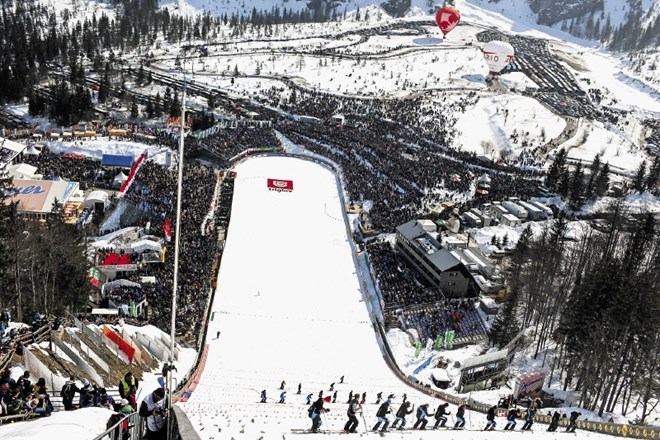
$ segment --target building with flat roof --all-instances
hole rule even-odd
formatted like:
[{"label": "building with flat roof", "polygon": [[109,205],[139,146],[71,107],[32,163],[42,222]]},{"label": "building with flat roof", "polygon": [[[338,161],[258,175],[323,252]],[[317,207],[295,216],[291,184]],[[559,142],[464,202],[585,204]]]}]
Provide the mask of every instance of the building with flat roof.
[{"label": "building with flat roof", "polygon": [[78,188],[78,182],[64,181],[34,180],[30,180],[14,179],[10,197],[7,199],[7,203],[14,202],[18,202],[17,207],[18,212],[29,217],[41,220],[45,220],[47,216],[51,214],[56,200],[63,208],[67,203],[69,199]]},{"label": "building with flat roof", "polygon": [[401,225],[396,228],[396,247],[398,251],[412,267],[432,285],[437,288],[448,298],[459,298],[476,296],[476,291],[472,277],[468,269],[448,250],[441,245],[434,236],[427,231],[418,221],[413,220]]}]

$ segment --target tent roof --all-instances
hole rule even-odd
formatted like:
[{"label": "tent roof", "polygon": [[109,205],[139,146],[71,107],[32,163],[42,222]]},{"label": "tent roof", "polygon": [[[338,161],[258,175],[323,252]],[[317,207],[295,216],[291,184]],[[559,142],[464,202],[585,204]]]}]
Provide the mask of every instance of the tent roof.
[{"label": "tent roof", "polygon": [[109,197],[108,193],[104,191],[100,191],[96,190],[97,191],[92,191],[87,197],[84,201],[89,201],[93,200],[101,202],[103,202],[107,201]]},{"label": "tent roof", "polygon": [[122,172],[121,171],[114,177],[114,181],[117,182],[122,182],[126,181],[128,177]]},{"label": "tent roof", "polygon": [[136,242],[130,244],[131,249],[135,252],[142,252],[146,250],[152,250],[160,252],[161,250],[161,244],[154,241],[148,240],[140,240]]},{"label": "tent roof", "polygon": [[23,163],[15,164],[11,165],[7,168],[10,175],[14,177],[21,178],[32,178],[35,174],[37,170],[37,167]]},{"label": "tent roof", "polygon": [[23,153],[27,155],[39,155],[40,153],[40,152],[34,145],[30,145]]},{"label": "tent roof", "polygon": [[130,168],[133,164],[134,160],[134,157],[130,155],[121,155],[103,154],[102,159],[102,166],[110,166]]}]

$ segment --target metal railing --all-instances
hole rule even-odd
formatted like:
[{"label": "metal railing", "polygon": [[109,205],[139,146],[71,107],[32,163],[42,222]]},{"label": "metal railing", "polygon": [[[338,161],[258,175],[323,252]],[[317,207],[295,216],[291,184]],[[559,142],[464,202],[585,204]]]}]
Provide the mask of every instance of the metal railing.
[{"label": "metal railing", "polygon": [[143,438],[145,434],[145,423],[143,418],[139,416],[137,412],[129,414],[122,418],[116,423],[94,438],[93,440],[139,440]]}]

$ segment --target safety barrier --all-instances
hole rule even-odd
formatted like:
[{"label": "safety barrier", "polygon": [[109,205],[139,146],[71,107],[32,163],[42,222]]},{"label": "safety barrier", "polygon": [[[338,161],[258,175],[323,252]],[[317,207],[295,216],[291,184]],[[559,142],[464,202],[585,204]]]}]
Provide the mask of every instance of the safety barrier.
[{"label": "safety barrier", "polygon": [[[144,419],[138,415],[138,413],[134,412],[124,417],[105,431],[94,438],[93,440],[123,440],[125,432],[129,434],[127,438],[134,439],[142,439],[146,433]],[[126,426],[126,430],[122,429]],[[176,436],[172,438],[176,440]]]}]

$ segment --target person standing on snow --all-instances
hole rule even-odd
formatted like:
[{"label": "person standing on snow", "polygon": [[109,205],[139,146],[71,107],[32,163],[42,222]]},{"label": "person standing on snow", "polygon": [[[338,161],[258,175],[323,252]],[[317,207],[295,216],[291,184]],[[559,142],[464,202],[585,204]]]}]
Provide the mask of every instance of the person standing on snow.
[{"label": "person standing on snow", "polygon": [[286,385],[286,383],[284,379],[281,383],[280,388],[280,390],[284,390],[284,388]]},{"label": "person standing on snow", "polygon": [[526,430],[531,430],[531,428],[534,422],[534,416],[536,412],[536,409],[530,404],[527,409],[526,412],[526,416],[525,423],[522,428],[521,430],[525,431]]},{"label": "person standing on snow", "polygon": [[280,398],[279,403],[285,403],[286,395],[286,391],[282,391],[281,395],[280,393]]},{"label": "person standing on snow", "polygon": [[504,426],[504,430],[515,430],[516,423],[517,425],[516,419],[518,416],[518,409],[514,408],[513,408],[508,412],[507,419],[507,423],[505,427]]},{"label": "person standing on snow", "polygon": [[495,429],[496,423],[495,418],[496,406],[491,406],[493,407],[490,407],[487,413],[487,423],[484,429],[486,431],[491,431]]},{"label": "person standing on snow", "polygon": [[[385,432],[389,425],[389,419],[387,418],[387,414],[391,413],[390,405],[391,403],[391,399],[387,399],[379,408],[376,415],[377,417],[377,424],[373,427],[372,431],[377,431],[381,424],[383,422],[383,427],[380,432]],[[366,393],[362,395],[366,398]]]},{"label": "person standing on snow", "polygon": [[329,403],[331,399],[330,396],[328,396],[324,398],[319,397],[310,407],[308,411],[309,418],[312,418],[313,423],[312,426],[311,431],[315,433],[317,432],[322,424],[321,415],[331,410],[324,408],[324,402]]},{"label": "person standing on snow", "polygon": [[569,425],[566,430],[566,432],[575,432],[576,426],[576,422],[579,416],[581,416],[581,413],[574,411],[572,411],[569,420]]},{"label": "person standing on snow", "polygon": [[301,393],[301,383],[298,384],[297,392],[296,394],[300,395]]},{"label": "person standing on snow", "polygon": [[555,411],[552,417],[551,423],[547,429],[548,432],[553,432],[557,430],[561,416],[560,412],[559,411]]},{"label": "person standing on snow", "polygon": [[465,426],[465,410],[470,408],[469,404],[463,404],[458,407],[456,417],[456,422],[454,428],[455,429],[463,429]]},{"label": "person standing on snow", "polygon": [[424,404],[419,406],[417,410],[416,415],[417,420],[413,426],[413,429],[425,430],[428,422],[426,418],[428,416],[433,416],[433,413],[428,413],[428,408],[429,404]]},{"label": "person standing on snow", "polygon": [[261,398],[260,403],[266,403],[267,396],[266,391],[265,389],[261,391]]},{"label": "person standing on snow", "polygon": [[344,431],[352,433],[355,433],[359,423],[357,416],[358,413],[362,414],[362,405],[360,404],[358,396],[356,392],[349,406],[347,413],[349,419],[344,427]]},{"label": "person standing on snow", "polygon": [[399,422],[402,422],[398,428],[399,430],[403,430],[406,422],[405,417],[410,414],[414,411],[414,405],[412,409],[411,404],[408,400],[401,405],[396,413],[396,418],[392,425],[392,429],[396,429]]},{"label": "person standing on snow", "polygon": [[447,411],[448,403],[444,403],[439,405],[435,413],[435,417],[436,421],[433,427],[434,430],[440,427],[444,428],[447,421],[446,415],[448,415],[452,413]]}]

